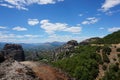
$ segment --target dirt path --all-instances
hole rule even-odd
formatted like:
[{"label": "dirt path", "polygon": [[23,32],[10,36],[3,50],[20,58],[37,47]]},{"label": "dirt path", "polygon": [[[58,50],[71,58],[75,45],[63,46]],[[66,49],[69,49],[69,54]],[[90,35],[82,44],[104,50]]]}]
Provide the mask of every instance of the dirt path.
[{"label": "dirt path", "polygon": [[68,77],[62,72],[48,65],[36,62],[26,61],[24,62],[20,62],[23,64],[31,68],[32,68],[32,69],[38,77],[42,80],[68,80]]}]

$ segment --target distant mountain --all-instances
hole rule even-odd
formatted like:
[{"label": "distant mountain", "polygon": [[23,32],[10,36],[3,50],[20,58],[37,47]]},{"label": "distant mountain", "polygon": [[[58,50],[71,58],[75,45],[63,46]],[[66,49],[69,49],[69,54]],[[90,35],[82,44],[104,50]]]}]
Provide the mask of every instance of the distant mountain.
[{"label": "distant mountain", "polygon": [[61,42],[53,41],[55,42],[50,42],[44,43],[42,44],[46,44],[57,47],[57,46],[61,46],[61,45],[65,44],[65,42]]},{"label": "distant mountain", "polygon": [[[35,49],[50,49],[54,48],[59,47],[65,43],[66,42],[60,42],[54,41],[56,42],[52,42],[40,43],[16,43],[22,45],[23,47],[23,49],[32,49],[30,48]],[[3,49],[4,45],[8,42],[0,42],[0,50]]]},{"label": "distant mountain", "polygon": [[0,49],[1,51],[6,43],[2,42],[0,42]]},{"label": "distant mountain", "polygon": [[52,42],[40,43],[33,43],[29,44],[21,43],[21,45],[22,45],[24,49],[32,49],[30,48],[35,49],[43,49],[41,50],[46,49],[47,49],[47,50],[59,47],[65,43],[66,42],[60,42],[54,41],[56,42]]}]

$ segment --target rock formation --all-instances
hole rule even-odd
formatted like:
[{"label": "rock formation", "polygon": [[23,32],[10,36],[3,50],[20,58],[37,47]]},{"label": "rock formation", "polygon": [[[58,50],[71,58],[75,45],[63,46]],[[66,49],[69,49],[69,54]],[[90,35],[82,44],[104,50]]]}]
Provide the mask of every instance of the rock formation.
[{"label": "rock formation", "polygon": [[0,58],[1,61],[3,58],[2,56],[4,56],[5,59],[11,58],[18,61],[24,61],[25,59],[25,57],[23,49],[21,45],[15,44],[6,44],[3,49],[0,53],[1,57]]},{"label": "rock formation", "polygon": [[73,51],[76,46],[78,46],[78,42],[75,40],[71,40],[67,42],[67,43],[60,47],[54,50],[53,57],[53,59],[57,60],[58,59],[60,54],[63,53],[62,56],[63,58],[67,56],[65,55],[68,55],[68,52]]}]

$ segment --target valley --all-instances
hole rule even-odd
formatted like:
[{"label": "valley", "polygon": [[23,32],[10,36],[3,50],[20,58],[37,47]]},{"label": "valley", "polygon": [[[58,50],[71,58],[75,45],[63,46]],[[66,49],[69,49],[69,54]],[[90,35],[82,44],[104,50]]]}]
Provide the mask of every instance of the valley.
[{"label": "valley", "polygon": [[[68,42],[58,47],[51,49],[53,50],[49,49],[46,51],[42,51],[42,53],[40,53],[38,52],[42,50],[41,49],[38,51],[37,52],[33,49],[29,51],[32,55],[31,58],[27,59],[27,57],[31,54],[27,55],[26,56],[24,50],[20,44],[5,44],[5,45],[1,51],[0,54],[0,76],[0,80],[6,80],[4,79],[12,80],[10,79],[16,80],[17,77],[18,75],[19,77],[17,80],[26,80],[26,79],[31,80],[109,80],[115,80],[115,79],[119,80],[120,70],[120,46],[119,42],[113,42],[116,41],[117,41],[120,31],[118,31],[111,34],[110,35],[112,37],[116,37],[114,39],[112,44],[104,44],[106,40],[104,40],[104,43],[100,43],[98,42],[102,40],[100,39],[106,39],[104,38],[91,38],[83,41],[79,43],[75,40],[68,41]],[[105,37],[109,37],[109,35],[108,35]],[[5,69],[2,68],[4,67]],[[8,69],[10,68],[11,70]],[[9,74],[12,73],[14,74]]]}]

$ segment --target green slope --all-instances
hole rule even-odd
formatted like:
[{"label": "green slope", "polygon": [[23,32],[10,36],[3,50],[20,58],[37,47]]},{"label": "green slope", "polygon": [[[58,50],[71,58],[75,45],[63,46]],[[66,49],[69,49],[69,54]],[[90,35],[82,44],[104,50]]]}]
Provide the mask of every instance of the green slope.
[{"label": "green slope", "polygon": [[93,43],[104,44],[116,44],[120,43],[120,30],[118,31],[108,35],[101,39],[96,41],[97,42],[93,42]]}]

